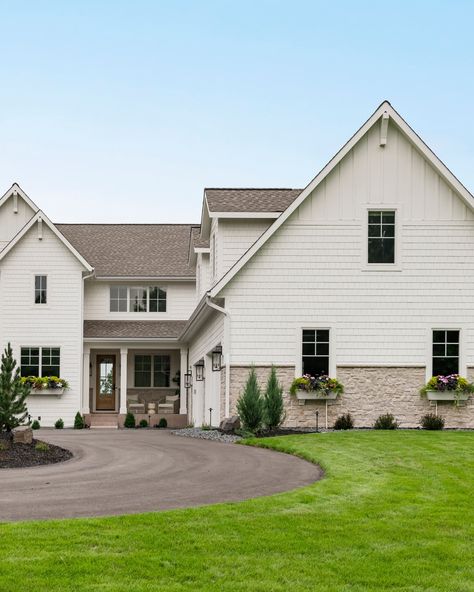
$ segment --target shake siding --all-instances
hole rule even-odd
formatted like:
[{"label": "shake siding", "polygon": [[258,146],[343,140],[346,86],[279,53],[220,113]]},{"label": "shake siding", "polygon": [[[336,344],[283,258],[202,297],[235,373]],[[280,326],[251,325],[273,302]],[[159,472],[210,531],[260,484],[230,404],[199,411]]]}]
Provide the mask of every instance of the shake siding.
[{"label": "shake siding", "polygon": [[[251,363],[300,364],[300,331],[303,326],[331,327],[332,333],[333,368],[337,364],[429,364],[431,331],[433,327],[462,328],[462,364],[474,364],[474,217],[460,199],[419,155],[397,129],[390,125],[387,148],[378,147],[378,126],[375,126],[354,149],[251,260],[222,292],[232,316],[232,364]],[[367,209],[376,206],[396,207],[400,258],[397,271],[369,271],[365,262]]]},{"label": "shake siding", "polygon": [[[72,425],[75,413],[80,409],[80,394],[82,359],[82,315],[81,306],[82,276],[82,266],[44,224],[42,241],[37,238],[36,224],[0,264],[0,332],[2,348],[10,341],[18,362],[20,361],[20,347],[25,346],[61,347],[61,376],[69,381],[70,387],[61,397],[47,396],[29,396],[28,401],[28,411],[34,419],[41,415],[41,424],[45,426],[52,425],[61,416],[66,425]],[[38,273],[48,275],[48,305],[34,305],[34,275]]]},{"label": "shake siding", "polygon": [[105,281],[86,280],[85,293],[85,309],[84,318],[90,320],[188,320],[195,306],[195,282],[122,282],[114,282],[114,285],[126,285],[130,287],[138,286],[145,287],[157,285],[167,290],[167,311],[159,313],[140,313],[130,312],[126,313],[110,312],[110,298],[109,289],[111,284]]},{"label": "shake siding", "polygon": [[189,351],[189,360],[191,366],[211,352],[215,345],[223,343],[224,325],[224,315],[216,311],[210,318],[201,328],[190,344]]},{"label": "shake siding", "polygon": [[224,219],[219,221],[219,238],[221,262],[219,271],[221,276],[225,274],[236,261],[241,258],[250,247],[270,225],[271,220],[257,219],[259,220],[242,220],[234,219],[228,220]]}]

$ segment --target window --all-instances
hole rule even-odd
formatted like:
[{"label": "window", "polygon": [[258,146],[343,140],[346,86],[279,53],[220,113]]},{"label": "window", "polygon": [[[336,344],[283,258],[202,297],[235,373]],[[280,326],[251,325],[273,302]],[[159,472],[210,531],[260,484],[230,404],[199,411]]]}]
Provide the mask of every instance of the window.
[{"label": "window", "polygon": [[154,358],[154,387],[170,387],[170,357],[166,355],[155,355]]},{"label": "window", "polygon": [[151,387],[151,355],[135,355],[135,387]]},{"label": "window", "polygon": [[157,286],[147,287],[142,287],[110,286],[110,312],[166,312],[167,294],[165,290]]},{"label": "window", "polygon": [[35,304],[47,304],[47,275],[35,275]]},{"label": "window", "polygon": [[170,385],[170,355],[149,355],[137,354],[135,357],[135,387],[161,387],[168,388]]},{"label": "window", "polygon": [[110,286],[110,312],[127,312],[128,306],[128,300],[127,291],[128,293],[127,287],[121,286]]},{"label": "window", "polygon": [[432,359],[432,376],[455,374],[459,373],[459,330],[433,330]]},{"label": "window", "polygon": [[393,264],[395,261],[395,211],[368,211],[368,264]]},{"label": "window", "polygon": [[60,348],[42,347],[21,347],[21,376],[60,376]]},{"label": "window", "polygon": [[303,374],[309,374],[315,376],[324,374],[329,375],[329,329],[317,329],[315,330],[303,329],[302,334],[302,366]]}]

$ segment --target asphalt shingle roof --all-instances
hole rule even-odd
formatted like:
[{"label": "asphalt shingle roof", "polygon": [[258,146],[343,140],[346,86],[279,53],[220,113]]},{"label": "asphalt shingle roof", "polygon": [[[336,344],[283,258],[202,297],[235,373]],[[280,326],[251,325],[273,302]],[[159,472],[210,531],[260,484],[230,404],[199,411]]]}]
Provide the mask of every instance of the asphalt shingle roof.
[{"label": "asphalt shingle roof", "polygon": [[200,227],[195,227],[193,228],[192,229],[192,236],[193,246],[197,248],[209,248],[210,244],[209,239],[204,239],[200,237],[200,231],[201,233]]},{"label": "asphalt shingle roof", "polygon": [[283,212],[296,198],[301,193],[302,189],[278,188],[206,188],[205,193],[210,212]]},{"label": "asphalt shingle roof", "polygon": [[121,320],[84,320],[84,338],[162,338],[177,339],[182,332],[187,321],[143,321],[139,320],[135,321]]},{"label": "asphalt shingle roof", "polygon": [[75,248],[95,269],[96,275],[100,277],[194,277],[196,272],[188,265],[188,258],[191,230],[196,225],[184,224],[56,224],[57,228]]}]

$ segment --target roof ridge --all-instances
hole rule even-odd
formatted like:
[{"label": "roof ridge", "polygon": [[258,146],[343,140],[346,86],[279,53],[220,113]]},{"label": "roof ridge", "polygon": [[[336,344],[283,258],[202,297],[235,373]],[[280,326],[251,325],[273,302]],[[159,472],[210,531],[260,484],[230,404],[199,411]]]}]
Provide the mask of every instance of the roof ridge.
[{"label": "roof ridge", "polygon": [[93,222],[91,223],[87,222],[83,223],[77,222],[54,222],[55,225],[82,226],[172,226],[195,227],[200,227],[200,223],[129,223],[125,222],[109,223]]},{"label": "roof ridge", "polygon": [[302,188],[282,187],[205,187],[205,191],[212,190],[216,190],[223,191],[227,190],[232,191],[302,191]]}]

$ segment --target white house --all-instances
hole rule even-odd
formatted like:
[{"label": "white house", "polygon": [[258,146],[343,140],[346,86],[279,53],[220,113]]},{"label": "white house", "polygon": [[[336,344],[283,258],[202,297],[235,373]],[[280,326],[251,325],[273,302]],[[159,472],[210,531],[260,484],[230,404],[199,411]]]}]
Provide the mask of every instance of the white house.
[{"label": "white house", "polygon": [[[79,409],[93,425],[120,424],[128,408],[153,423],[165,415],[169,425],[213,423],[235,412],[237,398],[253,364],[263,385],[273,364],[285,388],[287,426],[313,426],[318,410],[321,423],[331,425],[338,415],[350,411],[358,426],[369,426],[381,413],[392,412],[404,426],[416,426],[421,416],[432,410],[444,416],[448,427],[474,427],[474,402],[436,402],[420,397],[419,390],[432,374],[457,373],[474,379],[474,283],[470,281],[474,263],[471,253],[474,242],[474,198],[390,105],[385,101],[304,189],[205,189],[200,225],[53,224],[15,183],[0,200],[0,334],[4,345],[10,340],[25,375],[59,375],[70,382],[63,394],[30,394],[29,414],[48,426],[61,416],[69,426]],[[345,393],[333,401],[304,401],[288,394],[292,380],[304,372],[330,374],[344,383]]]}]

